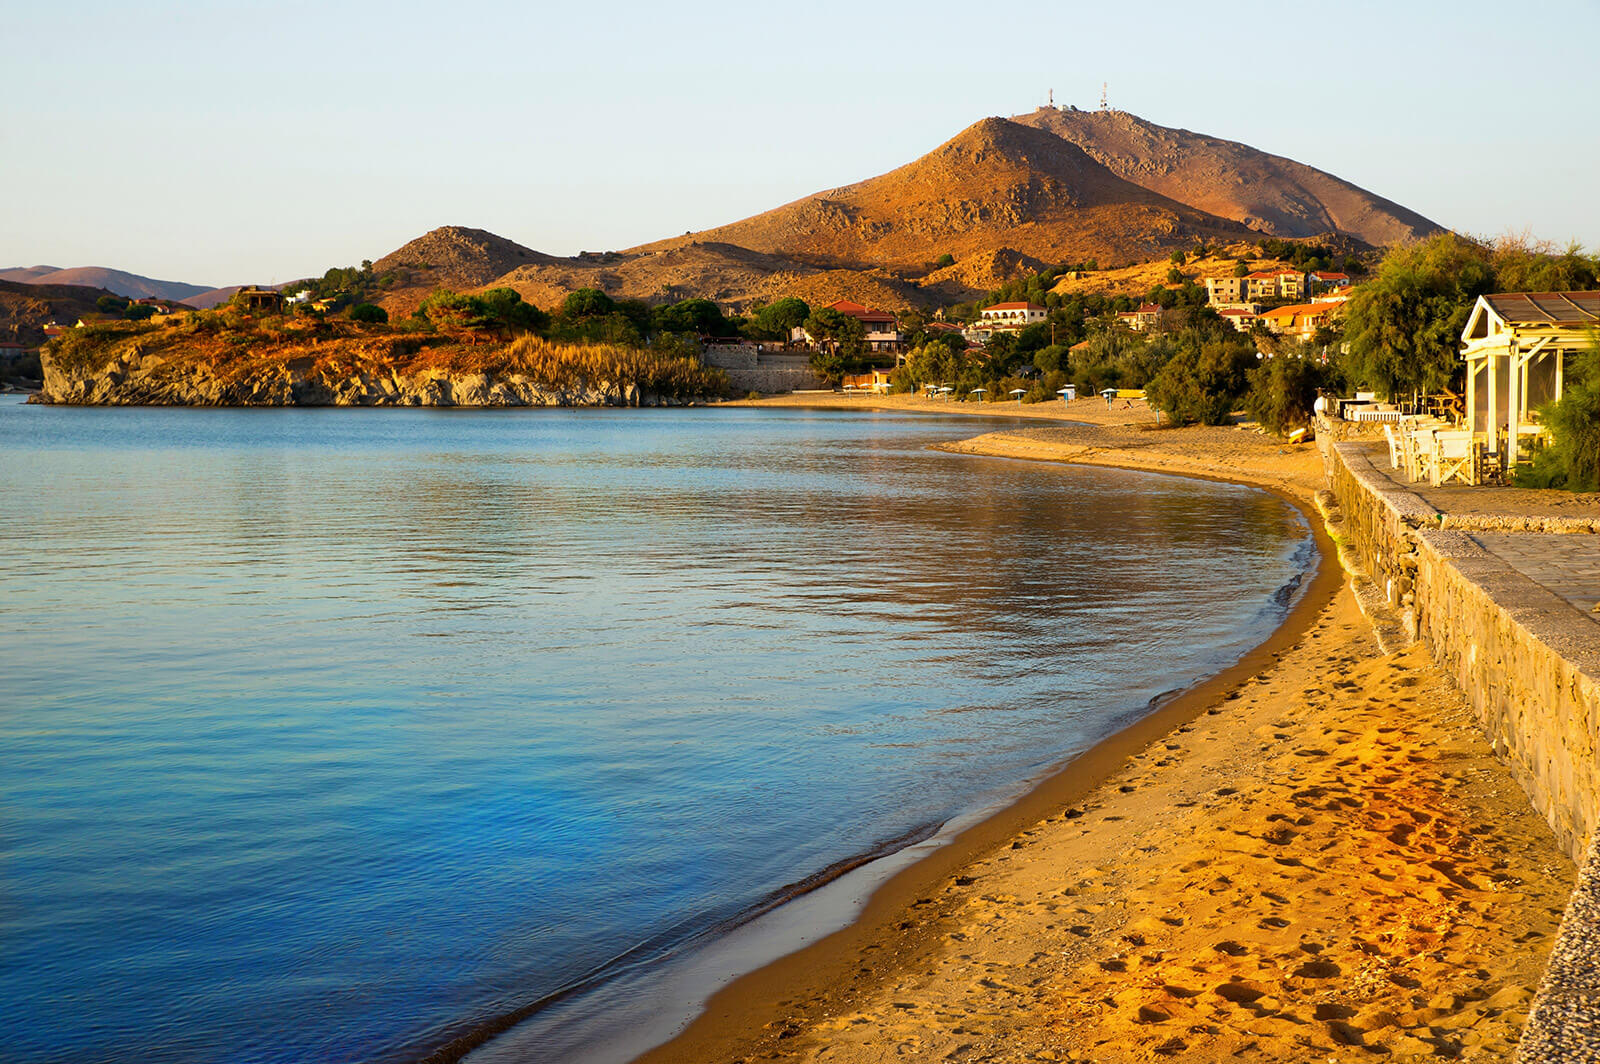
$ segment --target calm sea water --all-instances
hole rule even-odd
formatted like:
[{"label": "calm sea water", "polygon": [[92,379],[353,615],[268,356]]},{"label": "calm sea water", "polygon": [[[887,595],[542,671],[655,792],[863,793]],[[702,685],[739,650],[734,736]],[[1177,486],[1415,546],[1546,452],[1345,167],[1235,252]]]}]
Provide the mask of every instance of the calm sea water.
[{"label": "calm sea water", "polygon": [[1260,641],[1281,617],[1285,587],[1310,563],[1309,533],[1294,510],[1256,490],[1151,475],[968,458],[924,449],[983,428],[970,420],[764,410],[502,412],[91,410],[26,407],[0,399],[0,766],[0,1022],[7,1061],[404,1061],[626,957],[646,965],[834,862],[937,823],[1027,779]]}]

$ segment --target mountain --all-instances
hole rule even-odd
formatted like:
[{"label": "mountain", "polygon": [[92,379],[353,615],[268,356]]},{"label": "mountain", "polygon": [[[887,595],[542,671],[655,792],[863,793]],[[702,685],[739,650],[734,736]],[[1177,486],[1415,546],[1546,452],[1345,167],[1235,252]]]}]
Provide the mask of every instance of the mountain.
[{"label": "mountain", "polygon": [[1440,233],[1442,227],[1417,213],[1313,167],[1239,143],[1180,129],[1162,127],[1121,110],[1089,111],[1043,107],[1030,114],[1015,116],[1011,121],[1050,133],[1072,144],[1121,178],[1184,204],[1278,237],[1305,238],[1332,232],[1352,235],[1376,247]]},{"label": "mountain", "polygon": [[986,255],[1004,248],[1050,263],[1094,257],[1102,262],[1146,259],[1205,240],[1246,240],[1252,235],[1242,224],[1212,215],[1123,179],[1073,144],[1046,131],[996,117],[978,122],[932,152],[890,173],[803,199],[747,219],[704,232],[647,245],[635,251],[662,250],[692,241],[725,243],[829,267],[881,266],[898,270],[924,270],[941,255]]},{"label": "mountain", "polygon": [[[870,304],[930,307],[974,298],[1042,265],[1096,260],[1102,269],[1166,259],[1171,250],[1191,250],[1199,243],[1238,249],[1267,235],[1324,241],[1343,254],[1439,232],[1429,219],[1322,171],[1239,143],[1157,125],[1123,112],[1043,108],[1027,116],[983,119],[924,156],[885,174],[811,196],[720,227],[616,251],[563,258],[547,255],[479,229],[443,226],[380,259],[374,268],[398,278],[382,300],[391,312],[407,312],[437,285],[466,290],[507,285],[541,307],[553,306],[578,287],[597,287],[616,297],[660,302],[699,295],[736,308],[794,293],[812,302],[846,298]],[[955,265],[934,266],[947,253]]]},{"label": "mountain", "polygon": [[46,266],[36,266],[0,270],[0,280],[40,285],[63,285],[103,289],[107,292],[127,298],[151,298],[187,302],[190,297],[209,291],[210,286],[164,281],[105,267],[81,267],[64,269]]}]

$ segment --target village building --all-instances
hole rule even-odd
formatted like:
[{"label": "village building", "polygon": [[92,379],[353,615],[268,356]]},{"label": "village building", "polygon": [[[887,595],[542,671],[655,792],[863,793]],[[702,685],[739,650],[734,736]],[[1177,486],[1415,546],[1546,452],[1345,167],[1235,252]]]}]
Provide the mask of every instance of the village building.
[{"label": "village building", "polygon": [[1297,299],[1302,297],[1305,290],[1304,275],[1298,271],[1288,270],[1264,270],[1250,273],[1246,279],[1247,283],[1246,300]]},{"label": "village building", "polygon": [[1513,469],[1520,455],[1539,434],[1532,411],[1563,396],[1567,356],[1590,345],[1593,331],[1600,326],[1600,291],[1493,294],[1478,297],[1462,335],[1462,359],[1466,364],[1466,405],[1470,431],[1483,434],[1488,452],[1505,454],[1505,469]]},{"label": "village building", "polygon": [[1338,303],[1291,304],[1264,312],[1258,318],[1273,334],[1310,339],[1319,328],[1330,325],[1335,314],[1342,310]]},{"label": "village building", "polygon": [[1217,313],[1237,331],[1242,332],[1248,332],[1258,317],[1258,313],[1254,310],[1241,307],[1230,307],[1218,310]]},{"label": "village building", "polygon": [[1313,290],[1325,291],[1349,289],[1353,281],[1347,274],[1341,272],[1315,271],[1309,275],[1308,281]]},{"label": "village building", "polygon": [[1029,325],[1044,322],[1049,315],[1046,307],[1028,302],[1006,302],[994,304],[981,310],[981,322],[993,329],[1009,331],[1021,329]]},{"label": "village building", "polygon": [[1214,306],[1244,303],[1248,298],[1248,277],[1204,277],[1204,285],[1207,291],[1208,303]]},{"label": "village building", "polygon": [[253,287],[244,287],[237,291],[234,298],[238,305],[249,311],[277,312],[282,310],[283,300],[281,293],[273,289]]},{"label": "village building", "polygon": [[[898,329],[896,316],[891,313],[847,300],[837,300],[824,308],[855,319],[862,324],[864,331],[863,339],[869,349],[875,351],[897,351],[905,338]],[[791,340],[803,342],[809,345],[816,345],[819,341],[800,327],[796,327],[791,334]]]},{"label": "village building", "polygon": [[889,371],[885,369],[872,369],[865,372],[856,374],[845,374],[842,379],[842,386],[847,391],[858,390],[871,392],[875,394],[887,394],[891,388]]},{"label": "village building", "polygon": [[1162,308],[1159,304],[1147,303],[1139,306],[1135,311],[1118,313],[1118,321],[1135,331],[1144,331],[1154,328],[1159,324]]}]

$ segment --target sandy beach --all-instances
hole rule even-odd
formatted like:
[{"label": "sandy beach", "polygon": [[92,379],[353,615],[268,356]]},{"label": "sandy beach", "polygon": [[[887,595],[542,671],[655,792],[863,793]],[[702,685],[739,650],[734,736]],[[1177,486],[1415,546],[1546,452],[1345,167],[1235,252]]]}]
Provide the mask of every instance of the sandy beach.
[{"label": "sandy beach", "polygon": [[[1574,869],[1481,736],[1461,698],[1420,647],[1384,654],[1339,567],[1328,561],[1278,634],[1244,660],[1068,766],[1025,798],[882,886],[857,924],[725,988],[688,1030],[643,1061],[933,1061],[1361,1060],[1376,1056],[1510,1061],[1574,878]],[[947,448],[990,455],[1138,468],[1260,484],[1305,506],[1323,483],[1319,453],[1234,427],[1157,430],[1142,404],[1108,409],[1099,399],[1025,407],[889,398],[802,396],[761,403],[967,413],[1028,418]]]}]

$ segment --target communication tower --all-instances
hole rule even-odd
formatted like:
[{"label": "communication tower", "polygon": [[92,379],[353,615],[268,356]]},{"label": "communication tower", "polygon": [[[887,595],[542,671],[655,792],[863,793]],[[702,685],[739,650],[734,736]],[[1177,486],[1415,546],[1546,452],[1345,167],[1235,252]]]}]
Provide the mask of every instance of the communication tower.
[{"label": "communication tower", "polygon": [[1099,109],[1102,111],[1109,111],[1107,92],[1107,83],[1103,81]]}]

